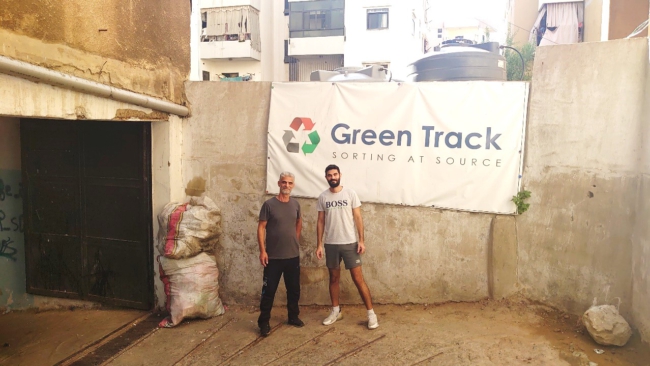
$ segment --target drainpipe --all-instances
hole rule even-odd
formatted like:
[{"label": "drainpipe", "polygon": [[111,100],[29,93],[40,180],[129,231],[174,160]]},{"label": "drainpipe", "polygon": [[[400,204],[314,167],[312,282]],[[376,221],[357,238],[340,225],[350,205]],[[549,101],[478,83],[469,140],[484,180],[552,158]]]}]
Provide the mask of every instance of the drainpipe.
[{"label": "drainpipe", "polygon": [[189,110],[187,107],[163,100],[126,90],[55,71],[28,63],[11,59],[0,55],[0,73],[4,73],[9,75],[23,78],[32,81],[41,82],[60,87],[115,100],[163,112],[174,114],[183,117],[189,115]]}]

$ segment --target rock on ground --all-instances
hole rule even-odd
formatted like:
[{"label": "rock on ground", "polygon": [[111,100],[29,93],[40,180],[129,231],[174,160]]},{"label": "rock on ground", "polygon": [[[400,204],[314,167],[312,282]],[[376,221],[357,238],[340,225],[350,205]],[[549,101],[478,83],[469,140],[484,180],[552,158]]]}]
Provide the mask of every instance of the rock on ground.
[{"label": "rock on ground", "polygon": [[628,341],[632,335],[632,331],[629,325],[623,317],[618,312],[615,306],[611,305],[603,305],[592,307],[583,314],[583,322],[592,338],[599,344],[604,345],[609,345],[624,346]]}]

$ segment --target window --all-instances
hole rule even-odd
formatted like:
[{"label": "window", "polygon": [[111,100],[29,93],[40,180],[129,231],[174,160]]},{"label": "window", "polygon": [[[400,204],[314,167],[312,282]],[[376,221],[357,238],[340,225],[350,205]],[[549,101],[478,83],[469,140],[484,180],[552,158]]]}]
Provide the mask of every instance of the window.
[{"label": "window", "polygon": [[380,8],[376,9],[367,9],[367,29],[387,29],[389,25],[388,11],[389,12],[388,8]]},{"label": "window", "polygon": [[237,72],[232,72],[228,73],[222,73],[222,76],[227,78],[238,77],[239,75],[239,73]]},{"label": "window", "polygon": [[319,0],[315,1],[289,2],[289,18],[290,38],[311,37],[344,36],[344,0]]},{"label": "window", "polygon": [[210,81],[210,73],[207,71],[202,71],[202,80],[205,81]]},{"label": "window", "polygon": [[202,29],[205,29],[207,26],[207,12],[202,12],[201,15]]}]

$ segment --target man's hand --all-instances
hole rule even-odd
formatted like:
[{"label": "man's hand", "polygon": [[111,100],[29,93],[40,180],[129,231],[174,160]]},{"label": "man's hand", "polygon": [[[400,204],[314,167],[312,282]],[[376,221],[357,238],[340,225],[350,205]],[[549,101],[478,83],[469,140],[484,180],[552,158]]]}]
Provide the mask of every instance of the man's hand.
[{"label": "man's hand", "polygon": [[316,251],[316,255],[319,260],[323,258],[323,248],[322,246],[318,246]]},{"label": "man's hand", "polygon": [[360,254],[364,254],[365,252],[365,246],[364,241],[359,240],[361,241],[358,242],[358,246],[357,253]]},{"label": "man's hand", "polygon": [[265,268],[268,264],[268,260],[269,262],[268,255],[265,251],[263,252],[261,252],[259,257],[261,265],[262,264]]}]

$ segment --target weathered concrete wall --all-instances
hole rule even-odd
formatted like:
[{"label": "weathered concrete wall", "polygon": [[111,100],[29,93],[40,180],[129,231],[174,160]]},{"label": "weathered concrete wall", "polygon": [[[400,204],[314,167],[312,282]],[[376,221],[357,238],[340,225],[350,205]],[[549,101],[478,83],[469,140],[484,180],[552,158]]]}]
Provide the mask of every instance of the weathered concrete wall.
[{"label": "weathered concrete wall", "polygon": [[144,120],[153,121],[170,119],[168,114],[122,102],[103,98],[28,80],[0,73],[0,116],[8,116],[32,118],[65,119],[94,120]]},{"label": "weathered concrete wall", "polygon": [[42,309],[67,308],[71,306],[87,308],[97,306],[96,303],[31,295],[26,293],[25,250],[23,218],[22,181],[21,173],[20,122],[18,118],[0,117],[0,240],[3,244],[0,248],[0,314],[16,309],[35,308]]},{"label": "weathered concrete wall", "polygon": [[[528,123],[524,189],[532,191],[531,210],[520,216],[499,216],[373,204],[362,205],[368,248],[363,269],[377,303],[430,303],[446,301],[471,301],[487,297],[502,298],[519,291],[531,298],[579,315],[596,300],[600,304],[621,302],[621,312],[650,342],[650,239],[648,225],[649,167],[647,143],[650,133],[646,117],[650,106],[645,94],[648,77],[648,43],[642,39],[541,47],[536,57]],[[257,304],[262,270],[259,264],[255,230],[259,209],[265,198],[266,139],[270,94],[270,83],[187,83],[187,94],[194,113],[183,126],[182,180],[186,193],[209,195],[222,208],[224,234],[218,249],[222,296],[227,303]],[[325,263],[315,258],[315,199],[300,199],[305,219],[301,241],[303,304],[329,304]],[[360,301],[349,278],[344,277],[343,302],[356,303]],[[276,301],[283,303],[283,294],[279,294]]]},{"label": "weathered concrete wall", "polygon": [[5,0],[0,7],[0,55],[42,66],[84,78],[162,98],[179,103],[183,101],[183,82],[189,74],[190,50],[190,2],[167,0],[153,2],[126,0],[96,1],[89,2],[81,0],[63,1]]},{"label": "weathered concrete wall", "polygon": [[27,307],[33,305],[33,297],[26,293],[25,262],[25,247],[22,224],[23,202],[21,194],[20,126],[19,120],[15,118],[0,118],[0,239],[1,243],[0,250],[0,311],[13,308]]},{"label": "weathered concrete wall", "polygon": [[524,188],[532,192],[531,209],[517,219],[519,251],[519,280],[529,297],[575,313],[584,312],[596,298],[599,303],[616,303],[621,298],[621,312],[629,321],[632,310],[633,294],[631,266],[633,253],[632,238],[637,218],[638,187],[641,182],[639,163],[641,156],[641,132],[648,128],[644,114],[644,96],[648,54],[647,40],[637,39],[538,48],[536,55],[528,125]]},{"label": "weathered concrete wall", "polygon": [[[266,174],[266,139],[271,87],[271,83],[204,83],[188,82],[186,91],[193,110],[193,117],[188,119],[183,128],[183,183],[194,195],[204,192],[218,204],[222,211],[224,233],[217,252],[221,276],[221,293],[226,303],[254,304],[258,301],[262,275],[256,237],[257,219],[261,205],[269,196],[264,194]],[[363,204],[362,209],[366,230],[367,253],[365,257],[364,272],[375,301],[381,303],[429,303],[449,301],[473,301],[488,297],[488,252],[490,245],[493,215],[477,214],[372,204]],[[303,233],[301,238],[302,290],[301,302],[305,304],[328,304],[327,270],[323,261],[315,258],[317,213],[314,199],[300,199],[304,215]],[[360,299],[349,277],[345,274],[341,300],[346,303],[359,303]],[[506,272],[516,273],[516,266],[504,264],[495,286],[504,283],[513,286]],[[275,300],[282,303],[285,297],[280,293]],[[497,288],[495,292],[501,294],[507,292]],[[299,174],[295,184],[301,184]],[[323,179],[323,190],[328,187]]]},{"label": "weathered concrete wall", "polygon": [[640,152],[639,169],[641,173],[639,185],[639,193],[637,199],[637,206],[636,229],[632,237],[634,261],[632,265],[633,277],[633,311],[634,323],[644,339],[650,344],[650,143],[650,127],[648,127],[650,112],[650,96],[648,88],[650,87],[650,69],[648,69],[645,83],[646,87],[645,94],[646,103],[643,115],[643,121],[646,127],[637,137],[641,142],[642,148]]},{"label": "weathered concrete wall", "polygon": [[[153,213],[159,212],[166,203],[182,199],[180,159],[182,140],[182,118],[125,103],[77,92],[2,74],[0,74],[0,133],[2,137],[0,148],[0,179],[10,182],[1,176],[12,176],[11,183],[12,187],[17,187],[21,177],[19,119],[7,117],[119,121],[124,124],[130,121],[152,121],[152,197]],[[33,307],[46,308],[61,306],[95,306],[90,303],[25,295],[24,240],[21,233],[12,238],[11,246],[18,249],[18,256],[13,264],[7,262],[0,271],[0,309],[11,301],[10,308],[17,309]],[[164,306],[164,298],[163,288],[158,276],[158,267],[154,266],[156,273],[155,278],[156,306]],[[19,216],[22,211],[22,200],[15,200],[9,220]],[[7,287],[15,294],[9,302]],[[157,220],[154,213],[153,228],[157,228]],[[11,270],[11,277],[3,272]],[[13,260],[0,258],[0,262]]]},{"label": "weathered concrete wall", "polygon": [[584,42],[596,42],[601,41],[601,31],[603,19],[602,20],[603,12],[603,0],[589,0],[584,2],[585,11],[584,18]]}]

